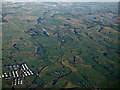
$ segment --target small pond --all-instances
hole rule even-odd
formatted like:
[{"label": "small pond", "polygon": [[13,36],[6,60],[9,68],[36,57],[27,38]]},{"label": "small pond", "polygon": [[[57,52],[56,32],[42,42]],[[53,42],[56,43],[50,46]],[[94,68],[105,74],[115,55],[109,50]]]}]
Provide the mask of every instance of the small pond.
[{"label": "small pond", "polygon": [[109,21],[114,21],[111,19],[109,19],[103,16],[101,16],[102,18]]}]

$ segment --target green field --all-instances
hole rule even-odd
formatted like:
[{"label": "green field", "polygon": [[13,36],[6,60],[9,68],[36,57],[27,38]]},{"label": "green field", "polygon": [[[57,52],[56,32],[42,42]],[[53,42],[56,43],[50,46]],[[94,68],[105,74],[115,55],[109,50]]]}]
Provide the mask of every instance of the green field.
[{"label": "green field", "polygon": [[2,29],[3,27],[2,34],[2,60],[3,72],[9,72],[8,66],[13,65],[20,65],[25,62],[31,70],[32,70],[34,74],[23,78],[22,76],[20,77],[23,81],[23,84],[19,85],[13,85],[13,76],[8,79],[3,78],[3,88],[63,88],[116,88],[120,87],[119,85],[120,75],[118,71],[120,66],[119,61],[120,63],[119,56],[120,52],[118,50],[118,40],[120,39],[118,36],[120,32],[118,30],[118,3],[94,3],[96,2],[90,3],[67,3],[63,2],[59,3],[52,2],[36,3],[15,3],[7,2],[3,3],[2,14]]}]

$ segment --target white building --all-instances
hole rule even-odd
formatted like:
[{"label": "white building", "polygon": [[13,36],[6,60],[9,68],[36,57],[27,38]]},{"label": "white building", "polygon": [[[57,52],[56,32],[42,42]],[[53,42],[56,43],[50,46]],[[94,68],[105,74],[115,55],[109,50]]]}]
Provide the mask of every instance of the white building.
[{"label": "white building", "polygon": [[23,66],[22,64],[23,70],[25,70],[24,64]]},{"label": "white building", "polygon": [[24,64],[27,70],[28,69],[29,69],[27,65],[25,64]]},{"label": "white building", "polygon": [[16,66],[19,67],[19,65]]},{"label": "white building", "polygon": [[27,76],[27,74],[28,73],[24,72],[25,76]]},{"label": "white building", "polygon": [[21,85],[23,83],[21,79]]},{"label": "white building", "polygon": [[33,75],[33,73],[29,68],[29,72]]},{"label": "white building", "polygon": [[18,84],[16,82],[17,80],[15,78],[14,85]]},{"label": "white building", "polygon": [[2,76],[3,77],[4,77],[3,73]]},{"label": "white building", "polygon": [[24,75],[23,73],[23,77],[26,77]]},{"label": "white building", "polygon": [[15,75],[14,71],[12,71],[13,75],[14,78],[15,76]]},{"label": "white building", "polygon": [[18,78],[19,76],[19,75],[17,71],[15,71],[15,72],[17,76]]},{"label": "white building", "polygon": [[18,78],[18,84],[20,84],[20,78]]},{"label": "white building", "polygon": [[29,76],[31,74],[27,71],[25,71],[28,73]]},{"label": "white building", "polygon": [[5,77],[8,77],[7,73],[6,75],[5,73]]}]

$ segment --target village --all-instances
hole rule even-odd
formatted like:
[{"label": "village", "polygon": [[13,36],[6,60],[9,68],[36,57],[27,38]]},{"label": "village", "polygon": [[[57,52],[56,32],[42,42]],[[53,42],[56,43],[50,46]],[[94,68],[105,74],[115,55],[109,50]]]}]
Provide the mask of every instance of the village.
[{"label": "village", "polygon": [[3,78],[7,80],[10,79],[12,79],[12,86],[23,84],[23,79],[28,76],[33,75],[34,75],[32,71],[33,70],[30,70],[28,66],[26,65],[28,64],[23,64],[25,63],[18,65],[16,65],[8,66],[9,71],[7,72],[3,72],[5,73],[0,74],[0,79]]}]

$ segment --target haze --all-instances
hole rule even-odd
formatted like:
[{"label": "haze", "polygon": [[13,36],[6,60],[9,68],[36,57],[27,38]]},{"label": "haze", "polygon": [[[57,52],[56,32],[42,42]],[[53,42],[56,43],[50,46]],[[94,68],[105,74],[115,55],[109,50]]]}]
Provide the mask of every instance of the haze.
[{"label": "haze", "polygon": [[2,0],[5,1],[20,2],[119,2],[119,0],[66,0],[68,1],[64,0]]}]

